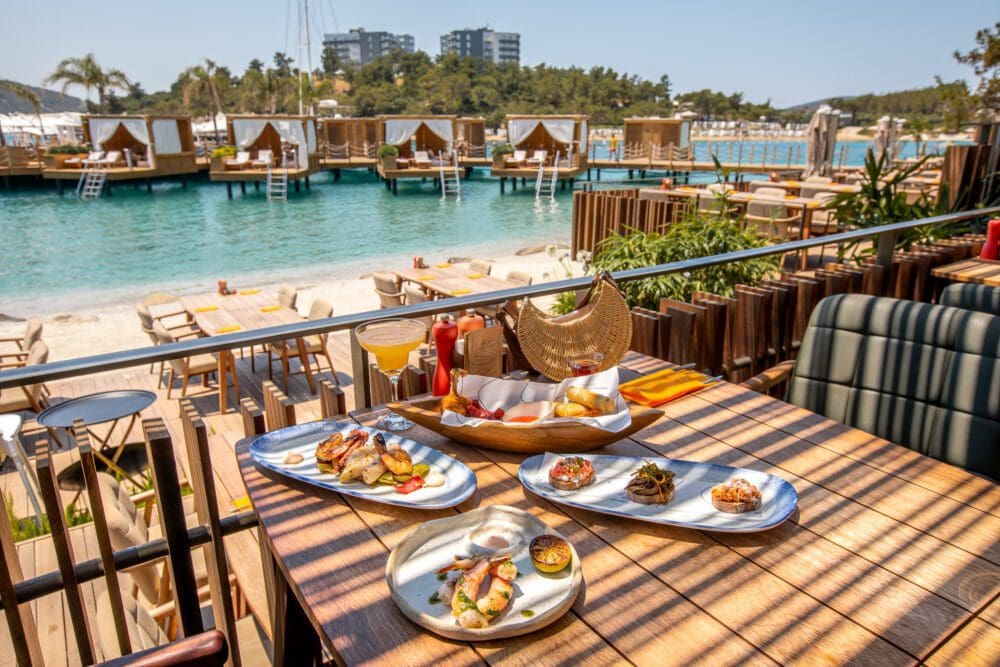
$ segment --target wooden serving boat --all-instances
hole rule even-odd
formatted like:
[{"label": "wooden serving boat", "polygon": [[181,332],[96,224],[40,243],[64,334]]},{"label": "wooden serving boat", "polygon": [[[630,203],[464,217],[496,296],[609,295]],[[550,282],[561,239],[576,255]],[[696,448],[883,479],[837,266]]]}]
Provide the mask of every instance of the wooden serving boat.
[{"label": "wooden serving boat", "polygon": [[630,404],[631,424],[620,432],[609,432],[583,423],[563,421],[530,425],[506,425],[499,423],[485,423],[478,426],[450,426],[441,423],[440,397],[430,397],[406,402],[390,403],[387,407],[394,412],[405,417],[426,428],[458,442],[494,450],[526,454],[582,452],[597,449],[628,437],[652,424],[664,414],[661,410]]}]

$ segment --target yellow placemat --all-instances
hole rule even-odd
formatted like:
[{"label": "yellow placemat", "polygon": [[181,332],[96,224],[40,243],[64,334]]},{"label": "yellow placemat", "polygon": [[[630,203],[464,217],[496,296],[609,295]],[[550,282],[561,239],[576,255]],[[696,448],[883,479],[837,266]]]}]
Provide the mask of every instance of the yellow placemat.
[{"label": "yellow placemat", "polygon": [[235,332],[240,330],[243,328],[239,325],[229,325],[231,326],[222,327],[216,330],[215,334],[222,334]]},{"label": "yellow placemat", "polygon": [[429,275],[417,276],[417,280],[426,281],[428,281],[433,280],[437,278],[437,276],[432,274],[427,274]]},{"label": "yellow placemat", "polygon": [[472,279],[480,279],[486,277],[486,274],[478,273],[472,273],[474,274],[469,274],[468,273],[467,278]]},{"label": "yellow placemat", "polygon": [[439,263],[441,264],[436,264],[435,267],[441,269],[446,269],[451,267],[451,263]]},{"label": "yellow placemat", "polygon": [[790,194],[786,194],[785,196],[784,194],[784,199],[789,200],[796,199],[797,197],[796,195]]},{"label": "yellow placemat", "polygon": [[623,397],[633,402],[649,407],[656,407],[706,387],[704,383],[706,376],[699,372],[691,370],[682,370],[666,369],[620,385],[619,390]]},{"label": "yellow placemat", "polygon": [[240,290],[239,293],[241,295],[252,295],[257,294],[262,290],[258,289],[247,289],[243,290]]},{"label": "yellow placemat", "polygon": [[209,306],[204,306],[196,308],[195,311],[197,313],[201,313],[210,312],[218,310],[218,306],[214,305],[207,305]]},{"label": "yellow placemat", "polygon": [[454,296],[458,296],[467,294],[471,293],[471,289],[467,289],[459,288],[461,289],[456,289],[452,291],[452,295]]},{"label": "yellow placemat", "polygon": [[233,511],[241,511],[250,509],[252,506],[249,496],[245,495],[238,498],[233,499],[231,503]]},{"label": "yellow placemat", "polygon": [[284,307],[281,305],[271,305],[265,306],[260,308],[259,310],[266,313],[280,310]]}]

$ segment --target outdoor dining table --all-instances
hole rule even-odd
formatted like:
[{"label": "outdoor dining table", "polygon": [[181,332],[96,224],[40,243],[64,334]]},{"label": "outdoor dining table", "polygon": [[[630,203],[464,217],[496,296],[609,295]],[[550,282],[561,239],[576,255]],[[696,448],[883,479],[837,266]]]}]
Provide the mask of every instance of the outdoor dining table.
[{"label": "outdoor dining table", "polygon": [[[516,477],[524,456],[465,446],[417,426],[404,435],[463,461],[476,473],[478,491],[453,509],[426,511],[382,505],[304,485],[258,467],[248,453],[251,438],[237,444],[240,468],[264,537],[265,576],[274,578],[276,664],[302,664],[325,647],[338,664],[466,664],[785,664],[885,664],[995,662],[1000,639],[1000,485],[783,402],[722,381],[702,391],[662,406],[666,415],[646,430],[594,453],[655,458],[663,456],[748,468],[778,475],[794,485],[799,505],[786,522],[762,533],[714,533],[624,519],[553,503],[525,490]],[[585,586],[570,611],[547,628],[522,636],[482,643],[446,640],[410,622],[393,604],[384,573],[389,552],[420,523],[490,505],[511,505],[532,513],[572,542],[579,556]],[[631,352],[621,364],[623,377],[658,371],[666,363]],[[371,426],[382,409],[352,414],[352,421]]]},{"label": "outdoor dining table", "polygon": [[931,271],[932,276],[946,281],[979,284],[1000,287],[1000,260],[991,260],[976,258],[970,258],[935,268]]},{"label": "outdoor dining table", "polygon": [[[243,331],[299,322],[306,319],[295,310],[278,304],[276,297],[257,289],[243,289],[227,295],[209,293],[177,297],[182,307],[192,318],[203,334],[210,337]],[[221,414],[226,412],[228,389],[225,374],[235,362],[232,351],[226,350],[218,353],[219,402]],[[305,351],[306,346],[297,338],[299,355],[310,390],[315,393],[315,384]],[[151,314],[156,318],[160,312],[171,313],[172,304],[150,307]]]},{"label": "outdoor dining table", "polygon": [[793,194],[799,193],[803,186],[818,188],[825,192],[830,192],[840,194],[845,194],[856,193],[860,191],[860,187],[856,185],[851,185],[839,183],[807,183],[797,180],[783,180],[779,181],[768,181],[766,186],[782,188]]},{"label": "outdoor dining table", "polygon": [[466,265],[453,263],[449,264],[442,263],[423,269],[410,268],[394,270],[395,274],[399,280],[416,283],[427,291],[443,297],[449,297],[511,289],[520,286],[519,284],[474,271]]}]

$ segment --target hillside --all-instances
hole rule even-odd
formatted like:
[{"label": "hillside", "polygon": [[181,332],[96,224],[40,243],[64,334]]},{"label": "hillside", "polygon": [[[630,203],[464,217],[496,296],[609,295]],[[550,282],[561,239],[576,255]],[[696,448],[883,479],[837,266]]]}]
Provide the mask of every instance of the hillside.
[{"label": "hillside", "polygon": [[[42,105],[42,112],[48,113],[69,111],[73,112],[86,110],[84,100],[70,95],[62,96],[59,92],[28,85],[22,84],[39,95]],[[6,114],[13,113],[33,113],[34,109],[30,103],[4,89],[0,89],[0,113]]]},{"label": "hillside", "polygon": [[836,96],[799,104],[787,107],[782,111],[804,111],[813,112],[820,106],[824,104],[830,104],[832,100],[848,100],[855,99],[857,96]]}]

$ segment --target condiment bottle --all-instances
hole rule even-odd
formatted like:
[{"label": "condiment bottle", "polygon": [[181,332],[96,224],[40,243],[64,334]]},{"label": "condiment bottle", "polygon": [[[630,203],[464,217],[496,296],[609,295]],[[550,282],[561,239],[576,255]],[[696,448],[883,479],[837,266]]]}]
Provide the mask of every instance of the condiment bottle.
[{"label": "condiment bottle", "polygon": [[228,288],[228,283],[226,279],[219,279],[217,282],[217,290],[219,295],[226,295],[229,293]]},{"label": "condiment bottle", "polygon": [[472,308],[466,310],[466,314],[459,318],[458,325],[458,335],[464,339],[466,334],[470,331],[485,329],[485,319]]},{"label": "condiment bottle", "polygon": [[432,384],[432,392],[434,396],[443,396],[449,393],[451,381],[450,374],[452,367],[452,360],[455,346],[458,335],[458,327],[448,314],[442,314],[438,322],[433,325],[432,330],[437,353],[437,363]]},{"label": "condiment bottle", "polygon": [[1000,254],[1000,218],[989,220],[986,237],[987,237],[979,256],[981,259],[996,260]]}]

